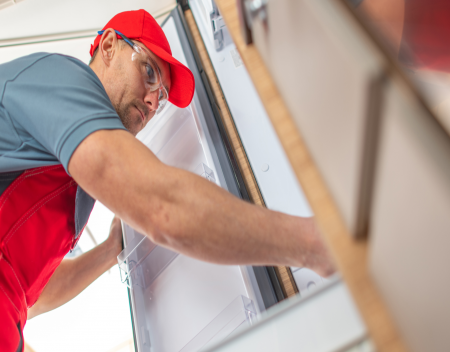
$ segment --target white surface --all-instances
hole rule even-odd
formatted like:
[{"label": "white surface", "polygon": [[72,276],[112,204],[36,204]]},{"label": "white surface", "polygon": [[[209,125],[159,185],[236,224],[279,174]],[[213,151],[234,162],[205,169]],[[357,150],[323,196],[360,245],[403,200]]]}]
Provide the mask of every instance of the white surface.
[{"label": "white surface", "polygon": [[72,301],[57,309],[27,321],[24,331],[24,339],[32,348],[38,352],[44,351],[49,352],[108,352],[123,343],[133,338],[129,307],[126,286],[120,283],[117,266],[104,274]]},{"label": "white surface", "polygon": [[[231,40],[226,29],[224,29],[225,45],[221,52],[216,52],[210,34],[210,23],[205,23],[201,0],[190,1],[191,9],[195,18],[217,75],[247,155],[267,207],[271,209],[294,215],[307,217],[312,216],[312,212],[284,152],[247,72],[243,65],[236,66],[233,59],[232,54],[238,55],[235,45]],[[265,170],[265,165],[270,165],[269,169]]]},{"label": "white surface", "polygon": [[[213,335],[209,336],[212,331],[206,331],[206,341],[202,338],[203,342],[208,342],[209,338],[219,341],[229,334],[223,334],[225,328],[231,332],[243,323],[241,318],[230,320],[228,314],[217,321],[216,317],[221,314],[240,296],[248,296],[239,267],[210,264],[179,255],[164,269],[154,281],[148,281],[156,266],[166,266],[163,262],[167,256],[160,256],[161,250],[167,252],[171,251],[157,247],[148,254],[138,249],[128,257],[129,266],[133,265],[133,273],[129,282],[132,288],[131,294],[134,316],[134,323],[139,352],[146,352],[152,349],[159,352],[172,351],[177,352],[186,346],[186,351],[192,351],[186,345],[191,342],[196,346],[200,332],[205,333],[204,329],[213,328]],[[126,244],[133,242],[136,236],[143,237],[128,226],[124,226]],[[191,341],[196,338],[196,342]]]},{"label": "white surface", "polygon": [[168,165],[184,169],[188,171],[201,174],[197,172],[202,163],[213,169],[214,175],[218,174],[212,159],[210,150],[206,142],[205,133],[200,127],[200,123],[193,113],[190,107],[183,109],[178,108],[169,103],[171,105],[166,107],[163,114],[153,119],[145,129],[139,133],[138,139],[150,148],[159,159]]},{"label": "white surface", "polygon": [[141,325],[148,328],[150,339],[150,343],[157,352],[178,352],[218,315],[221,311],[240,295],[248,296],[238,266],[222,266],[210,264],[179,255],[147,289],[141,291],[139,287],[134,286],[134,301],[138,304],[136,313],[146,317],[146,324],[135,325],[136,329],[142,330]]},{"label": "white surface", "polygon": [[73,32],[88,30],[99,30],[115,15],[120,12],[131,10],[146,9],[150,14],[155,14],[172,5],[175,6],[175,1],[171,0],[98,0],[94,1],[86,0],[27,0],[6,8],[0,11],[0,40],[15,38],[30,37],[60,33]]},{"label": "white surface", "polygon": [[[215,149],[210,149],[208,145],[213,145],[212,140],[206,125],[202,110],[201,110],[199,101],[196,91],[190,106],[190,110],[194,118],[200,140],[200,144],[203,146],[203,150],[207,161],[207,165],[211,167],[215,171],[216,179],[216,183],[226,189],[228,189],[222,176],[222,170],[220,165],[213,161],[218,159]],[[172,52],[172,56],[185,65],[188,66],[187,61],[180,42],[173,18],[169,18],[165,24],[163,30],[169,42]],[[156,122],[151,121],[141,133],[142,135],[153,128],[152,122],[156,124]]]},{"label": "white surface", "polygon": [[29,54],[39,52],[43,52],[58,53],[75,57],[88,64],[90,58],[89,49],[94,40],[95,36],[91,37],[56,41],[39,43],[34,44],[0,47],[0,64],[4,63]]},{"label": "white surface", "polygon": [[246,352],[250,351],[267,352],[328,352],[337,351],[350,344],[364,338],[366,332],[359,315],[343,283],[338,283],[322,291],[318,292],[300,303],[298,297],[286,301],[271,309],[266,317],[244,332],[224,343],[219,347],[207,351],[228,352]]},{"label": "white surface", "polygon": [[218,315],[179,352],[197,352],[201,350],[217,344],[238,331],[250,325],[256,317],[256,312],[253,303],[246,296],[240,296],[231,303]]}]

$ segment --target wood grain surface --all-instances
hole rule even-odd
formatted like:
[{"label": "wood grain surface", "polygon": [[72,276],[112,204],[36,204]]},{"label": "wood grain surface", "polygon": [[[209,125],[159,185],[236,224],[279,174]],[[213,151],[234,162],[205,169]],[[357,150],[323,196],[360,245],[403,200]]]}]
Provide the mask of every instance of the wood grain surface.
[{"label": "wood grain surface", "polygon": [[237,9],[236,0],[216,0],[217,5],[224,19],[230,33],[275,129],[291,164],[313,210],[323,236],[335,259],[338,269],[347,285],[362,316],[371,337],[378,351],[383,352],[393,352],[408,351],[397,330],[384,303],[371,278],[368,267],[368,244],[365,240],[357,241],[353,240],[347,230],[339,211],[307,149],[297,128],[256,48],[252,45],[245,45],[240,32]]},{"label": "wood grain surface", "polygon": [[[191,11],[187,10],[184,14],[198,51],[202,64],[204,70],[207,76],[216,100],[216,103],[220,112],[222,121],[236,156],[238,164],[251,200],[255,204],[261,206],[265,206],[265,204],[243,146],[227,104],[219,82],[216,75],[197,25]],[[281,285],[285,297],[290,297],[294,295],[298,292],[295,282],[291,273],[290,268],[284,267],[277,267],[275,270]]]}]

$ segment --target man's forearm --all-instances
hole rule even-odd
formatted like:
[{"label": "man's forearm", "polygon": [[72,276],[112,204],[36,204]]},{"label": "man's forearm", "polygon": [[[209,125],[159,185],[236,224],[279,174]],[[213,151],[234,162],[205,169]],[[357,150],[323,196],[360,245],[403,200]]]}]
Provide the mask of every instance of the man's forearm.
[{"label": "man's forearm", "polygon": [[28,310],[28,320],[38,315],[54,309],[64,304],[72,299],[80,293],[102,274],[107,270],[117,263],[117,245],[110,240],[107,240],[89,251],[73,259],[64,259],[58,267],[50,279],[35,305]]},{"label": "man's forearm", "polygon": [[[326,275],[331,267],[327,252],[321,243],[312,219],[299,218],[257,207],[238,199],[214,184],[194,174],[164,165],[141,143],[125,131],[99,131],[85,139],[75,152],[69,164],[69,170],[77,182],[89,193],[107,206],[130,225],[148,236],[156,243],[195,258],[221,264],[253,264],[305,266],[315,269]],[[317,263],[325,263],[323,270]]]}]

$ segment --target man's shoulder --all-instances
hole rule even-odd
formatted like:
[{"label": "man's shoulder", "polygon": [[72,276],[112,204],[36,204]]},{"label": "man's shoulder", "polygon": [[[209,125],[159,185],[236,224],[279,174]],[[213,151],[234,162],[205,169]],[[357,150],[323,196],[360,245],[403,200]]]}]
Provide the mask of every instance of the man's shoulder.
[{"label": "man's shoulder", "polygon": [[59,65],[67,65],[74,64],[81,67],[88,68],[90,67],[82,62],[82,61],[70,56],[57,53],[39,52],[23,56],[8,62],[0,64],[0,68],[7,67],[15,67],[25,69],[38,63],[46,64],[51,63],[55,63]]},{"label": "man's shoulder", "polygon": [[92,81],[99,81],[97,77],[90,67],[81,61],[73,57],[55,53],[51,53],[40,52],[24,56],[0,65],[0,81],[14,80],[22,76],[27,76],[28,79],[35,77],[39,79],[46,77],[46,80],[61,79],[66,79],[71,77],[78,81],[85,79]]},{"label": "man's shoulder", "polygon": [[16,60],[23,59],[25,63],[28,62],[32,65],[48,66],[54,68],[52,69],[57,69],[61,67],[65,69],[82,70],[94,74],[91,68],[80,60],[74,57],[57,53],[49,53],[42,52],[38,53],[35,53]]}]

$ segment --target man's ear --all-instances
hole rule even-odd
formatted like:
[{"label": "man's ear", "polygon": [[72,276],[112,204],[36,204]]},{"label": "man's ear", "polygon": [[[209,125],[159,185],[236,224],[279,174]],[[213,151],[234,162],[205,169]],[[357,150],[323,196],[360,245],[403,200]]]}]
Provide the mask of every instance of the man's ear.
[{"label": "man's ear", "polygon": [[98,49],[99,49],[99,53],[105,65],[109,67],[112,60],[114,56],[118,49],[118,41],[117,36],[114,30],[109,28],[104,31],[101,38]]}]

